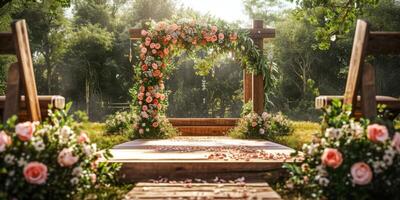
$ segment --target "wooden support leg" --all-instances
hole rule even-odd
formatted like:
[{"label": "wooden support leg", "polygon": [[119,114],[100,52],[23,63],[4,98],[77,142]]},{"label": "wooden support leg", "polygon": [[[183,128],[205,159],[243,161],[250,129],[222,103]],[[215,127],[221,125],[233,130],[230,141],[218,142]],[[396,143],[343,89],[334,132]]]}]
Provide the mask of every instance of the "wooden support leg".
[{"label": "wooden support leg", "polygon": [[261,115],[264,110],[264,84],[263,75],[261,74],[257,75],[253,75],[253,107],[255,112]]},{"label": "wooden support leg", "polygon": [[373,118],[377,116],[377,108],[376,97],[375,76],[375,71],[374,67],[370,64],[369,63],[365,63],[363,67],[362,79],[361,86],[361,106],[362,112],[364,117],[369,118]]},{"label": "wooden support leg", "polygon": [[244,103],[246,103],[252,100],[253,93],[252,89],[252,85],[253,79],[252,74],[246,72],[246,70],[243,70],[243,87],[244,99]]},{"label": "wooden support leg", "polygon": [[18,111],[20,99],[20,89],[21,85],[20,83],[19,64],[17,63],[12,63],[9,69],[7,83],[6,94],[5,107],[3,115],[3,123],[5,123],[8,119],[14,115],[18,115]]}]

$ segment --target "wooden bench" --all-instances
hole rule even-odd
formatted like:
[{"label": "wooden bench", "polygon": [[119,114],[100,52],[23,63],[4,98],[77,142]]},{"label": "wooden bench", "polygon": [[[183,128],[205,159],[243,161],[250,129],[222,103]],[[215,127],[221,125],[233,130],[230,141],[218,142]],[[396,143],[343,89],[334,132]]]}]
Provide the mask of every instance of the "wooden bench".
[{"label": "wooden bench", "polygon": [[352,51],[344,96],[320,96],[316,98],[315,105],[318,110],[330,104],[333,99],[337,99],[342,100],[343,103],[352,106],[352,116],[359,117],[374,118],[377,114],[377,104],[385,104],[388,110],[393,114],[391,118],[395,118],[400,112],[400,100],[397,98],[385,96],[376,96],[375,77],[375,68],[370,64],[364,62],[367,55],[400,55],[400,32],[373,32],[369,30],[369,24],[363,20],[358,20],[354,38]]},{"label": "wooden bench", "polygon": [[[54,96],[48,95],[39,95],[38,97],[40,109],[41,117],[44,119],[48,117],[48,110],[50,107],[54,110],[55,109],[61,109],[65,108],[65,98],[59,95],[52,95]],[[18,116],[18,120],[21,121],[25,121],[29,120],[29,115],[27,110],[27,106],[25,100],[25,96],[22,96],[20,102]],[[0,113],[4,113],[5,107],[6,97],[4,96],[0,96]]]},{"label": "wooden bench", "polygon": [[41,121],[43,117],[47,117],[47,110],[50,104],[54,109],[62,109],[65,105],[65,99],[60,96],[38,96],[36,86],[32,62],[32,58],[30,49],[27,28],[25,20],[18,20],[11,23],[12,32],[4,33],[0,33],[0,54],[15,55],[17,58],[17,62],[10,65],[8,73],[6,96],[0,96],[0,110],[3,114],[2,119],[5,123],[10,116],[16,115],[19,117],[19,121]]}]

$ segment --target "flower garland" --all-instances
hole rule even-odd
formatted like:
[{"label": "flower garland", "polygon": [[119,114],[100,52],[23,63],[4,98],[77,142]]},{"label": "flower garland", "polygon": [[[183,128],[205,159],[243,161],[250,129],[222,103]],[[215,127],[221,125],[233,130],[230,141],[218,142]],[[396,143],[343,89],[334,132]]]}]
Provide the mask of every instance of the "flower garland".
[{"label": "flower garland", "polygon": [[[206,59],[213,61],[217,57],[223,54],[230,52],[240,56],[238,59],[248,71],[256,73],[262,73],[264,76],[265,84],[268,86],[273,84],[271,71],[267,66],[267,62],[265,58],[249,36],[248,32],[237,28],[233,29],[232,27],[221,21],[214,21],[206,20],[198,22],[194,20],[182,19],[175,21],[164,21],[156,23],[151,23],[149,29],[141,31],[142,38],[138,45],[139,55],[138,59],[139,63],[135,70],[136,74],[137,83],[131,92],[134,98],[134,106],[138,116],[135,126],[135,137],[143,138],[144,137],[164,137],[163,124],[168,123],[164,116],[167,104],[167,97],[163,80],[172,70],[174,66],[171,63],[171,58],[175,55],[179,55],[182,49],[189,53],[197,52],[201,50],[209,54]],[[207,66],[201,66],[207,70]]]}]

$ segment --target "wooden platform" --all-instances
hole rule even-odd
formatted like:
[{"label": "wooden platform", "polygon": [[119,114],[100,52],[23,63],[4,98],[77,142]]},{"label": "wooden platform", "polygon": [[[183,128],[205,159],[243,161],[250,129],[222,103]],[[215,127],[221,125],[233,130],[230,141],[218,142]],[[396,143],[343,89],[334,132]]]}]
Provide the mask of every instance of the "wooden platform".
[{"label": "wooden platform", "polygon": [[238,118],[169,118],[170,123],[181,132],[183,136],[224,136],[232,128],[237,124]]},{"label": "wooden platform", "polygon": [[234,199],[277,200],[282,198],[266,183],[248,183],[244,184],[232,183],[223,184],[219,183],[172,183],[138,183],[133,190],[128,193],[125,198],[126,200],[147,199],[151,199],[155,200],[162,199]]},{"label": "wooden platform", "polygon": [[110,152],[115,156],[110,162],[122,162],[121,176],[125,181],[134,182],[146,180],[159,177],[176,178],[182,177],[189,178],[212,178],[216,176],[230,178],[230,177],[244,174],[248,177],[259,177],[259,174],[267,171],[280,170],[283,162],[291,162],[290,155],[294,150],[285,146],[271,142],[262,140],[247,140],[233,139],[226,137],[178,137],[173,139],[153,140],[136,140],[128,142],[115,146]]}]

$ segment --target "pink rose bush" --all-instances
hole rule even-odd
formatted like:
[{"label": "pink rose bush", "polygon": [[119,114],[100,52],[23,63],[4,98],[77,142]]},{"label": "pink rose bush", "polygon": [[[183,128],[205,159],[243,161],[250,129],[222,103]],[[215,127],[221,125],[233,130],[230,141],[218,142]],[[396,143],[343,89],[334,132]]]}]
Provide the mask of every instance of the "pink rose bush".
[{"label": "pink rose bush", "polygon": [[[267,64],[266,59],[263,54],[259,54],[259,50],[251,40],[248,32],[240,29],[235,25],[228,25],[222,21],[214,20],[210,18],[205,18],[199,21],[192,19],[173,19],[169,21],[151,22],[148,30],[141,30],[141,39],[135,46],[134,53],[135,51],[139,62],[135,64],[135,84],[132,92],[134,109],[137,119],[134,126],[133,137],[140,138],[152,138],[169,137],[176,134],[175,130],[171,129],[171,126],[165,118],[165,112],[168,100],[164,85],[164,79],[173,71],[174,67],[171,63],[173,57],[180,54],[183,50],[187,50],[189,54],[195,55],[199,52],[209,52],[205,58],[195,60],[195,68],[198,74],[207,75],[213,66],[212,63],[218,58],[231,53],[240,54],[241,56],[237,58],[239,62],[246,63],[246,67],[251,71],[258,73],[262,73]],[[267,84],[271,83],[270,74],[265,76]]]},{"label": "pink rose bush", "polygon": [[15,124],[17,118],[11,118],[5,125],[0,127],[0,198],[11,199],[69,199],[73,198],[73,194],[104,184],[112,180],[109,178],[113,176],[113,170],[117,170],[118,166],[101,162],[99,161],[109,159],[110,155],[107,151],[100,151],[96,149],[96,145],[91,143],[89,138],[86,133],[80,131],[80,124],[73,120],[72,115],[67,115],[67,111],[55,111],[54,113],[50,110],[50,119],[42,123],[23,122]]},{"label": "pink rose bush", "polygon": [[298,153],[299,163],[293,164],[284,164],[290,174],[287,184],[289,190],[300,194],[306,199],[400,199],[400,196],[397,190],[400,186],[400,133],[395,131],[393,122],[378,118],[375,121],[363,119],[357,121],[349,116],[350,112],[348,107],[342,108],[341,102],[336,102],[330,107],[325,109],[322,127],[324,127],[324,131],[315,135],[315,137],[311,143],[303,145],[302,153]]}]

